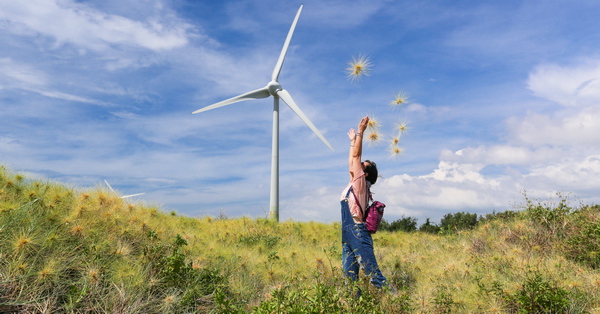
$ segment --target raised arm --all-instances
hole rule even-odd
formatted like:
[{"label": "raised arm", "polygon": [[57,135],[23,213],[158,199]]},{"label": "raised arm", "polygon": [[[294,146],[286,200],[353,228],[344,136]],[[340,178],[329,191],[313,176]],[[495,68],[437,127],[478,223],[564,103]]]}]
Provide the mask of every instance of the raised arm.
[{"label": "raised arm", "polygon": [[355,174],[361,170],[362,147],[363,141],[363,136],[368,124],[369,118],[367,115],[366,117],[362,118],[358,126],[358,133],[353,129],[349,129],[348,135],[350,140],[349,159],[348,161],[349,165],[350,178],[353,179]]}]

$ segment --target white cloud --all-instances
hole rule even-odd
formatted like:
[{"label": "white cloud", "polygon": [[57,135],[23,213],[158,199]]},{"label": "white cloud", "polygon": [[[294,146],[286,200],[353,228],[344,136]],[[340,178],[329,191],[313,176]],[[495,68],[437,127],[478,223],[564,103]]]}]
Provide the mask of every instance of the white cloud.
[{"label": "white cloud", "polygon": [[592,148],[596,149],[600,148],[600,141],[598,141],[598,134],[600,134],[600,125],[596,122],[600,120],[600,106],[596,107],[585,107],[576,112],[568,111],[560,111],[553,115],[534,113],[530,113],[523,118],[515,117],[508,120],[508,128],[513,137],[519,142],[523,144],[535,146],[548,145],[558,145],[583,148],[586,149]]},{"label": "white cloud", "polygon": [[532,169],[531,173],[525,176],[526,182],[549,189],[553,188],[559,190],[564,190],[569,192],[578,191],[582,193],[581,197],[593,197],[597,200],[600,199],[596,194],[600,189],[600,154],[598,155],[591,155],[579,160],[567,160]]},{"label": "white cloud", "polygon": [[121,16],[103,13],[83,4],[68,0],[60,0],[52,1],[42,0],[20,1],[2,0],[1,2],[0,20],[5,20],[10,22],[7,27],[12,28],[14,32],[43,34],[54,39],[57,45],[68,43],[94,50],[103,50],[108,48],[112,45],[136,46],[152,50],[160,50],[177,48],[187,44],[191,26],[184,23],[165,23],[151,18],[145,21],[137,21]]},{"label": "white cloud", "polygon": [[528,87],[538,96],[555,102],[564,106],[598,106],[600,103],[600,60],[587,60],[571,66],[562,66],[554,64],[543,64],[535,68],[529,76]]}]

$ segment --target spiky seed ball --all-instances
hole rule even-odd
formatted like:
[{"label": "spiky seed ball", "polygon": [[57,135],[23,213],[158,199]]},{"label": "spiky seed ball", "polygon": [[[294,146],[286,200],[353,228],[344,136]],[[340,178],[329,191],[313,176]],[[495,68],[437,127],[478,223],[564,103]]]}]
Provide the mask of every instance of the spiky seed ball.
[{"label": "spiky seed ball", "polygon": [[16,250],[21,250],[26,247],[31,245],[32,242],[31,238],[22,236],[17,238],[14,245]]},{"label": "spiky seed ball", "polygon": [[366,140],[367,140],[369,145],[372,146],[376,146],[380,144],[382,140],[382,137],[380,133],[376,130],[371,130],[366,136]]},{"label": "spiky seed ball", "polygon": [[357,56],[359,57],[353,57],[352,61],[348,63],[348,69],[347,67],[348,76],[352,81],[360,79],[363,76],[368,76],[372,65],[369,57],[362,55]]},{"label": "spiky seed ball", "polygon": [[402,122],[397,124],[396,129],[401,133],[399,134],[403,134],[407,132],[409,128],[407,123],[406,122]]},{"label": "spiky seed ball", "polygon": [[391,147],[390,148],[390,157],[394,159],[396,159],[402,156],[404,152],[404,149],[398,146],[393,146]]},{"label": "spiky seed ball", "polygon": [[375,131],[379,129],[380,125],[378,118],[373,115],[369,115],[369,120],[367,126],[368,129],[371,130]]},{"label": "spiky seed ball", "polygon": [[408,97],[406,93],[404,92],[400,92],[395,96],[394,100],[391,101],[390,104],[395,107],[399,107],[404,104],[407,103],[408,99]]}]

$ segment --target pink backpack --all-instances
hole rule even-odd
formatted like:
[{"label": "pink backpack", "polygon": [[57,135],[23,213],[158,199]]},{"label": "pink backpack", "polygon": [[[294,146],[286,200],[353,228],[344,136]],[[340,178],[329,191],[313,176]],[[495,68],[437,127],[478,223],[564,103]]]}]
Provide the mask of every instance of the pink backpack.
[{"label": "pink backpack", "polygon": [[[384,213],[384,209],[386,205],[378,201],[374,201],[367,207],[366,211],[363,211],[364,215],[364,219],[366,226],[367,230],[372,234],[376,233],[381,222]],[[360,203],[352,190],[352,194],[354,195],[355,201],[359,206],[362,212],[362,206],[361,208]],[[372,196],[369,190],[368,194],[370,199],[372,200]]]}]

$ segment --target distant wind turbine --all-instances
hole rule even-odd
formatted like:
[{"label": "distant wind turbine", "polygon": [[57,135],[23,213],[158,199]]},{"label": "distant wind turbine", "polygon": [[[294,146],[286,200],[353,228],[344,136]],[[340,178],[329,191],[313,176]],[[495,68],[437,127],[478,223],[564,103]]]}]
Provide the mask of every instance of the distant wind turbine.
[{"label": "distant wind turbine", "polygon": [[[119,198],[123,199],[137,196],[146,194],[144,193],[136,193],[138,194],[134,194],[122,196]],[[107,181],[108,180],[104,180],[104,181],[108,187],[113,193],[118,194]]]},{"label": "distant wind turbine", "polygon": [[296,115],[333,151],[333,148],[321,133],[302,111],[292,98],[288,91],[282,88],[278,80],[281,69],[295,28],[303,7],[301,4],[289,31],[278,60],[272,73],[271,81],[265,87],[239,95],[217,103],[202,108],[193,112],[194,114],[232,104],[238,102],[253,99],[267,98],[272,95],[274,100],[273,113],[272,146],[271,179],[270,202],[270,218],[279,222],[279,99],[281,98]]}]

